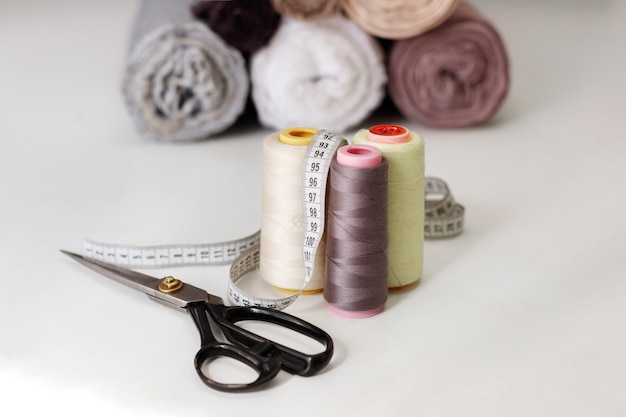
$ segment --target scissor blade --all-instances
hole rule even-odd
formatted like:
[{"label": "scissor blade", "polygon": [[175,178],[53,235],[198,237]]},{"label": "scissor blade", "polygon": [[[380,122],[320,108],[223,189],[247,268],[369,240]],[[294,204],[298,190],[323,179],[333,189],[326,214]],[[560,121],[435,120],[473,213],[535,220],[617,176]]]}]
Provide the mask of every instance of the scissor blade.
[{"label": "scissor blade", "polygon": [[185,283],[180,291],[168,294],[160,291],[157,287],[162,280],[127,268],[89,258],[83,256],[69,251],[61,250],[61,252],[87,267],[118,282],[140,291],[157,300],[160,300],[173,307],[185,308],[189,302],[202,301],[207,300],[208,294],[203,290]]}]

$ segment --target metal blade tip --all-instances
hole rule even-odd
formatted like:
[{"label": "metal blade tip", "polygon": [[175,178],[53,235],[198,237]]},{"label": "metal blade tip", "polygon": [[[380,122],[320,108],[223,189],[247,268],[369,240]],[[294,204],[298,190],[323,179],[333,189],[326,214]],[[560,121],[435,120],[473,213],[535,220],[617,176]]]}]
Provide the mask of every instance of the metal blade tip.
[{"label": "metal blade tip", "polygon": [[62,253],[70,257],[74,258],[78,258],[82,259],[85,258],[81,255],[77,254],[73,252],[62,249],[59,249],[61,253]]}]

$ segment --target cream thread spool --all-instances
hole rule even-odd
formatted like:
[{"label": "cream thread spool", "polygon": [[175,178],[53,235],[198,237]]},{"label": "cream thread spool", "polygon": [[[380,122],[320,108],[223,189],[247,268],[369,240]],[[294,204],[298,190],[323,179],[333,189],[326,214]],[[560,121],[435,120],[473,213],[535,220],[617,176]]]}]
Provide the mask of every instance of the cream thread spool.
[{"label": "cream thread spool", "polygon": [[387,273],[388,220],[387,215],[388,164],[379,149],[371,146],[355,144],[341,147],[331,165],[328,211],[326,265],[326,279],[324,289],[324,297],[328,303],[329,310],[341,316],[353,318],[364,318],[373,316],[381,312],[387,299],[388,278]]},{"label": "cream thread spool", "polygon": [[[294,292],[300,289],[305,278],[302,248],[304,233],[304,214],[302,198],[302,171],[307,147],[318,129],[298,127],[288,129],[268,135],[264,140],[263,147],[264,162],[263,179],[260,273],[265,281],[280,290],[288,292]],[[321,241],[315,256],[314,273],[306,289],[303,294],[320,292],[323,288],[325,255],[325,242]]]},{"label": "cream thread spool", "polygon": [[424,206],[424,141],[420,135],[399,125],[378,125],[357,132],[353,139],[353,143],[370,145],[379,148],[389,164],[388,214],[389,230],[388,265],[388,287],[394,289],[417,283],[421,277],[423,268]]}]

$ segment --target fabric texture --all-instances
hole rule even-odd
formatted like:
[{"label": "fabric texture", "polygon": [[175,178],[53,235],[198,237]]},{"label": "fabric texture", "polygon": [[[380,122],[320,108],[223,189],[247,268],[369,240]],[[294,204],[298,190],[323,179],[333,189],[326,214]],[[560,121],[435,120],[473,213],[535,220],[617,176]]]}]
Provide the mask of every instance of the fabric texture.
[{"label": "fabric texture", "polygon": [[252,56],[251,65],[252,98],[262,125],[278,130],[301,125],[343,132],[359,123],[378,107],[385,95],[386,73],[384,66],[382,50],[376,41],[343,16],[335,15],[325,19],[313,21],[303,21],[284,18],[276,34],[268,45]]},{"label": "fabric texture", "polygon": [[505,47],[496,29],[469,4],[463,2],[448,21],[439,27],[425,34],[395,42],[392,46],[388,59],[389,93],[392,100],[403,115],[409,119],[434,127],[464,127],[485,123],[495,114],[506,96],[509,88],[509,65]]},{"label": "fabric texture", "polygon": [[315,20],[330,16],[338,10],[339,4],[339,0],[272,0],[272,3],[276,11],[282,15],[296,19],[305,20]]},{"label": "fabric texture", "polygon": [[199,20],[205,23],[210,29],[221,37],[227,44],[244,53],[252,53],[264,46],[271,38],[275,32],[280,21],[280,16],[274,9],[270,0],[230,0],[228,1],[199,1],[193,4],[191,8],[192,14]]},{"label": "fabric texture", "polygon": [[236,50],[227,46],[222,39],[207,28],[205,24],[194,21],[190,11],[193,0],[143,0],[137,13],[129,44],[129,50],[123,76],[122,90],[128,109],[140,131],[159,140],[172,141],[184,141],[204,139],[229,127],[243,111],[249,90],[249,80],[242,55]]},{"label": "fabric texture", "polygon": [[416,36],[440,25],[451,15],[458,5],[459,0],[341,0],[342,7],[351,20],[355,22],[368,33],[384,39],[401,39]]}]

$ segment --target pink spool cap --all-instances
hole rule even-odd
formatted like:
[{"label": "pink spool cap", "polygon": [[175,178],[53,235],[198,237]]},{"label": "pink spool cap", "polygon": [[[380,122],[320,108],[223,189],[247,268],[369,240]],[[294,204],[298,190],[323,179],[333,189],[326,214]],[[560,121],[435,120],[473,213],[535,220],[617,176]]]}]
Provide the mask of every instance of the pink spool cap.
[{"label": "pink spool cap", "polygon": [[371,168],[379,166],[382,162],[382,153],[379,149],[369,145],[363,145],[351,144],[353,145],[342,146],[337,152],[337,161],[340,165],[355,168]]}]

